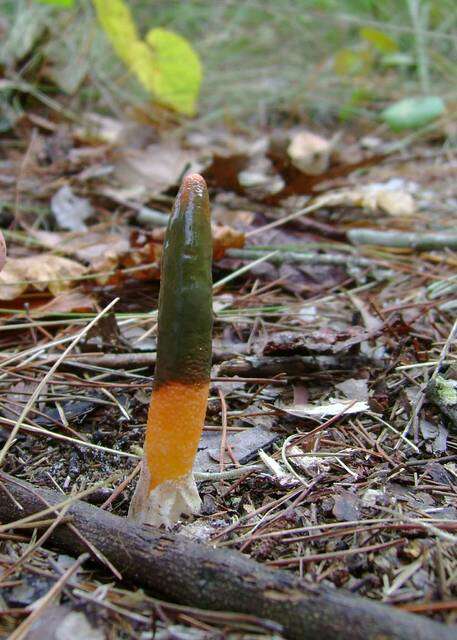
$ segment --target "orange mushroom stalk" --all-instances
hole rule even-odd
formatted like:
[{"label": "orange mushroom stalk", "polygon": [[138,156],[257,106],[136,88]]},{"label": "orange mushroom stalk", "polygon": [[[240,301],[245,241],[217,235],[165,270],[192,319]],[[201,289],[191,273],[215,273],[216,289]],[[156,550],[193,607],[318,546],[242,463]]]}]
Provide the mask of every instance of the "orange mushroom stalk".
[{"label": "orange mushroom stalk", "polygon": [[208,193],[204,179],[198,173],[185,177],[179,192],[168,224],[162,259],[161,285],[159,297],[157,358],[152,397],[149,409],[141,475],[130,506],[129,517],[144,523],[170,526],[183,514],[198,513],[201,502],[192,472],[193,465],[205,418],[210,379],[212,316],[212,241]]}]

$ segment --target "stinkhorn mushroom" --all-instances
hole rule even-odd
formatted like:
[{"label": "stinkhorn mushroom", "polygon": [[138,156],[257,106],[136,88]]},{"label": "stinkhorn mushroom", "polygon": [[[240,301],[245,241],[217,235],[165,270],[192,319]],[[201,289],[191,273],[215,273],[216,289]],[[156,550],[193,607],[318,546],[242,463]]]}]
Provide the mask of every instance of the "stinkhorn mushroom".
[{"label": "stinkhorn mushroom", "polygon": [[158,315],[157,357],[151,402],[149,409],[142,467],[139,481],[130,506],[129,517],[142,523],[171,526],[182,514],[199,513],[201,502],[192,472],[192,468],[205,418],[210,380],[212,315],[212,240],[208,194],[205,180],[199,174],[191,174],[184,179],[169,220],[163,250]]}]

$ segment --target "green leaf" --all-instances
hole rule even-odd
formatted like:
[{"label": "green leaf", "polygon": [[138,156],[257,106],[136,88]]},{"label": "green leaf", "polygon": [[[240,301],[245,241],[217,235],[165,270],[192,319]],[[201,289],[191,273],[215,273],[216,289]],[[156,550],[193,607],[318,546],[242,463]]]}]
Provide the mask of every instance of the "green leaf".
[{"label": "green leaf", "polygon": [[339,75],[364,75],[369,74],[373,66],[373,52],[369,50],[362,50],[356,51],[347,48],[343,48],[336,53],[333,64],[335,72]]},{"label": "green leaf", "polygon": [[398,131],[410,128],[417,128],[425,125],[431,122],[440,116],[444,112],[445,108],[444,102],[440,97],[434,96],[407,98],[395,103],[384,110],[381,114],[382,120],[388,124],[393,130]]},{"label": "green leaf", "polygon": [[381,53],[386,54],[398,51],[398,45],[389,35],[382,31],[371,27],[364,27],[360,29],[359,34],[361,38],[370,43]]},{"label": "green leaf", "polygon": [[149,31],[146,37],[147,44],[151,47],[156,65],[156,72],[151,77],[153,91],[160,101],[187,115],[194,115],[202,78],[202,68],[199,57],[186,39],[179,35],[161,28],[157,28]]},{"label": "green leaf", "polygon": [[47,4],[52,5],[63,8],[72,8],[74,5],[74,0],[35,0],[38,2],[42,4]]},{"label": "green leaf", "polygon": [[347,48],[343,48],[336,52],[334,59],[333,66],[335,72],[339,75],[348,75],[359,71],[360,67],[360,60],[358,55],[352,50]]},{"label": "green leaf", "polygon": [[93,0],[99,20],[116,53],[137,77],[146,90],[153,94],[159,102],[183,114],[191,115],[195,113],[202,75],[201,63],[198,56],[186,39],[173,32],[158,28],[149,31],[145,42],[141,40],[129,9],[123,0]]},{"label": "green leaf", "polygon": [[125,4],[122,0],[93,0],[99,21],[102,27],[110,41],[115,51],[124,63],[131,67],[134,62],[136,55],[136,45],[141,43],[140,39],[129,8]]}]

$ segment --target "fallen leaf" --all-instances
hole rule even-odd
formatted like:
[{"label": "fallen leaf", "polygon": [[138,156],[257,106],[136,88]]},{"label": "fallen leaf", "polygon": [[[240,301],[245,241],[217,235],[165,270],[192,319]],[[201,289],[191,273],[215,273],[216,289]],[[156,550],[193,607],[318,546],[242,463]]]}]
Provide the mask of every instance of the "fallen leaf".
[{"label": "fallen leaf", "polygon": [[341,391],[347,398],[351,398],[359,400],[368,400],[369,395],[368,390],[368,381],[365,379],[357,379],[351,378],[335,385],[335,388]]},{"label": "fallen leaf", "polygon": [[247,166],[249,159],[248,155],[244,153],[228,153],[227,155],[218,153],[214,153],[211,163],[202,173],[208,185],[208,186],[232,191],[245,195],[245,190],[239,179],[239,175]]},{"label": "fallen leaf", "polygon": [[[9,386],[5,391],[4,402],[2,410],[2,415],[7,418],[16,420],[21,413],[24,407],[30,398],[31,395],[35,390],[39,382],[20,380],[19,381]],[[47,390],[47,386],[44,392],[44,394]]]},{"label": "fallen leaf", "polygon": [[403,191],[385,190],[380,192],[377,194],[376,203],[377,207],[394,217],[407,216],[411,216],[416,212],[415,202],[411,194]]},{"label": "fallen leaf", "polygon": [[311,455],[304,455],[304,452],[296,445],[288,446],[287,453],[289,462],[303,471],[309,476],[314,477],[320,473],[328,472],[330,468],[328,462],[333,459],[330,457],[326,459]]},{"label": "fallen leaf", "polygon": [[373,213],[384,212],[394,217],[405,216],[412,216],[416,211],[415,201],[412,195],[405,190],[393,188],[388,184],[382,184],[368,185],[361,188],[347,189],[327,193],[322,197],[327,207],[358,207],[363,208]]},{"label": "fallen leaf", "polygon": [[187,168],[200,173],[201,165],[197,163],[197,157],[194,151],[182,149],[179,145],[170,142],[165,144],[151,144],[144,150],[137,150],[131,149],[123,153],[115,168],[114,177],[125,187],[142,186],[145,191],[155,194],[163,192],[179,182],[180,178]]},{"label": "fallen leaf", "polygon": [[4,268],[0,275],[0,300],[13,300],[26,291],[29,286],[39,291],[49,290],[54,295],[69,289],[75,281],[86,272],[86,268],[75,261],[48,253],[22,258],[7,258]]},{"label": "fallen leaf", "polygon": [[180,35],[162,28],[154,28],[146,34],[145,41],[141,40],[128,4],[121,0],[93,0],[99,21],[117,54],[149,92],[153,93],[158,102],[187,115],[194,115],[202,76],[202,70],[199,57],[188,41]]},{"label": "fallen leaf", "polygon": [[212,225],[213,243],[213,259],[216,261],[221,259],[229,248],[243,248],[245,241],[244,233],[226,225],[218,226]]},{"label": "fallen leaf", "polygon": [[289,145],[287,149],[292,165],[307,175],[319,175],[323,173],[328,169],[330,162],[330,157],[333,146],[331,142],[318,135],[308,131],[301,131],[293,135]]},{"label": "fallen leaf", "polygon": [[368,411],[369,407],[368,403],[364,401],[344,400],[334,400],[327,403],[318,404],[288,405],[277,404],[278,408],[288,414],[300,417],[320,417],[335,416],[341,414],[348,415]]},{"label": "fallen leaf", "polygon": [[386,156],[383,154],[375,154],[365,157],[361,155],[356,160],[352,152],[350,161],[345,161],[342,157],[338,158],[331,152],[329,164],[323,172],[316,175],[310,175],[295,166],[287,152],[290,142],[288,137],[280,136],[276,140],[273,136],[267,154],[275,170],[283,179],[285,186],[279,191],[263,198],[262,202],[269,205],[276,205],[290,196],[299,195],[310,195],[314,194],[320,183],[349,175],[355,170],[371,166],[380,162]]},{"label": "fallen leaf", "polygon": [[76,196],[69,185],[63,185],[54,195],[51,200],[51,209],[54,216],[59,227],[63,229],[67,229],[71,231],[82,231],[88,228],[84,221],[91,216],[93,212],[91,204],[87,199]]},{"label": "fallen leaf", "polygon": [[266,453],[261,449],[260,449],[258,453],[259,457],[271,473],[279,479],[284,478],[290,474],[284,470],[280,463],[279,463],[273,458]]},{"label": "fallen leaf", "polygon": [[[228,441],[235,458],[242,464],[249,462],[256,456],[259,449],[270,447],[279,438],[279,434],[271,430],[270,426],[261,424],[251,428],[249,428],[228,437]],[[215,471],[219,470],[220,453],[220,447],[215,448],[207,448],[199,451],[195,460],[194,469],[198,471]],[[232,462],[227,453],[224,458],[226,463],[232,464]]]},{"label": "fallen leaf", "polygon": [[95,310],[96,306],[96,300],[87,294],[77,290],[73,290],[60,293],[45,304],[31,308],[30,313],[31,317],[37,317],[44,316],[51,313],[70,313],[72,312],[87,313]]},{"label": "fallen leaf", "polygon": [[[33,235],[45,246],[50,249],[56,249],[63,253],[75,257],[89,265],[92,272],[108,272],[120,266],[136,266],[137,264],[148,263],[158,259],[162,248],[155,243],[149,241],[149,245],[153,246],[153,253],[149,250],[145,253],[140,246],[133,246],[131,229],[122,229],[116,233],[107,231],[103,228],[96,228],[83,233],[58,233],[54,232],[34,231]],[[104,283],[109,276],[101,276],[97,281]],[[145,236],[145,245],[148,245],[148,240]]]},{"label": "fallen leaf", "polygon": [[338,494],[334,495],[334,501],[333,514],[338,521],[357,521],[360,517],[360,510],[359,506],[360,502],[357,496],[349,492],[340,489]]}]

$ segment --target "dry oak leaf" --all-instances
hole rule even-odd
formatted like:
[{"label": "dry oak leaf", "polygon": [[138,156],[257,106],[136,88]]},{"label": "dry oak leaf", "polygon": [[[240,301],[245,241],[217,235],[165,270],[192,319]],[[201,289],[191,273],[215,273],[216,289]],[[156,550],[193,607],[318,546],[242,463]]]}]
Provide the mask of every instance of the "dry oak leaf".
[{"label": "dry oak leaf", "polygon": [[216,261],[222,259],[228,249],[233,248],[243,248],[245,243],[245,237],[244,233],[233,228],[227,225],[217,226],[212,224],[213,246],[214,260]]},{"label": "dry oak leaf", "polygon": [[13,300],[26,291],[30,286],[39,291],[49,290],[54,295],[69,289],[75,281],[86,272],[86,268],[75,261],[48,253],[22,258],[7,258],[4,268],[0,275],[0,300]]},{"label": "dry oak leaf", "polygon": [[91,270],[97,272],[110,271],[119,265],[120,257],[130,252],[131,248],[129,240],[130,231],[122,228],[120,232],[110,232],[100,226],[99,230],[94,227],[82,233],[76,232],[64,233],[60,232],[34,231],[33,236],[37,239],[48,249],[55,249],[62,253],[75,257],[90,266]]}]

